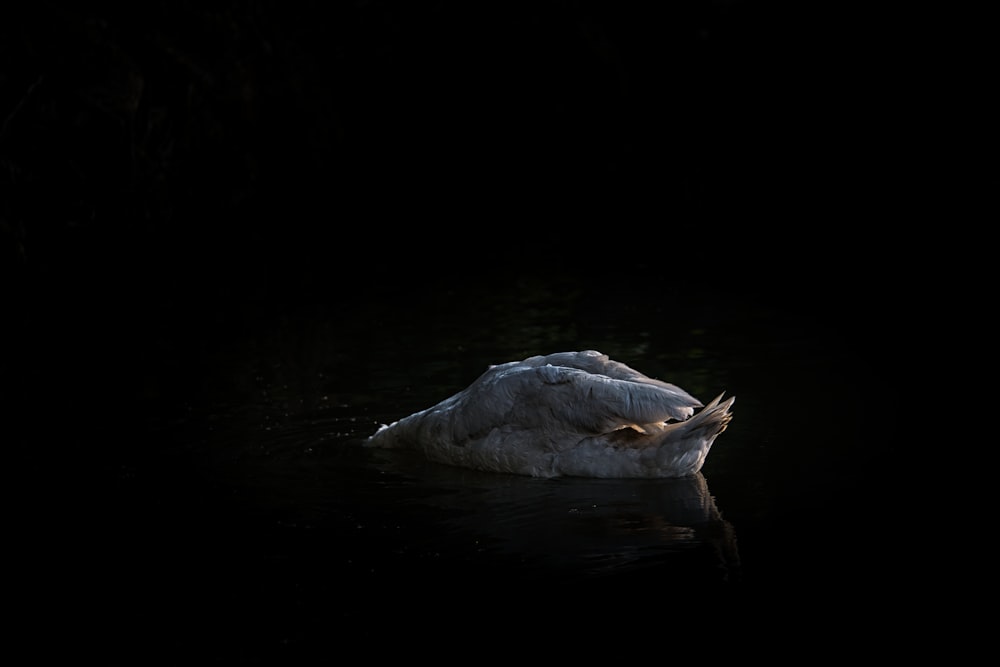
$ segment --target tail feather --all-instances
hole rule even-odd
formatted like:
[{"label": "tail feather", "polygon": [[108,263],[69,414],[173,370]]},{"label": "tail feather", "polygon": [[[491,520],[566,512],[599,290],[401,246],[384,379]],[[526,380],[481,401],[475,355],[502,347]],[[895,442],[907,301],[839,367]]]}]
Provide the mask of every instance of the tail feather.
[{"label": "tail feather", "polygon": [[725,431],[733,415],[728,411],[735,402],[735,396],[722,401],[723,394],[720,394],[697,414],[686,421],[666,425],[662,434],[658,435],[659,445],[656,450],[655,460],[660,469],[658,476],[683,476],[697,473],[701,468],[717,436]]},{"label": "tail feather", "polygon": [[716,424],[718,428],[716,435],[723,432],[731,420],[733,415],[729,411],[735,401],[735,396],[731,396],[725,402],[720,402],[724,395],[724,391],[716,397],[697,414],[695,419],[701,419],[706,423],[706,427],[710,423]]},{"label": "tail feather", "polygon": [[667,425],[665,430],[679,431],[690,434],[701,431],[709,438],[713,438],[724,431],[734,415],[729,411],[735,401],[735,395],[722,402],[724,391],[716,397],[695,415],[687,421]]}]

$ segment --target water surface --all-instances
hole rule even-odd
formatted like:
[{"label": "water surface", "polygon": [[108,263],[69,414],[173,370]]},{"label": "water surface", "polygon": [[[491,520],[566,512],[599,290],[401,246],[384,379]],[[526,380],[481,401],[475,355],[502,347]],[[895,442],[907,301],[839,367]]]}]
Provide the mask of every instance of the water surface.
[{"label": "water surface", "polygon": [[[455,624],[482,629],[472,618],[490,618],[489,623],[523,623],[545,614],[603,615],[607,605],[641,606],[654,599],[668,616],[679,609],[670,600],[732,616],[734,598],[750,623],[760,596],[824,599],[841,587],[883,577],[878,520],[891,479],[879,428],[863,395],[880,376],[844,329],[831,326],[818,313],[764,307],[747,296],[679,310],[650,299],[650,294],[555,278],[486,285],[453,285],[392,303],[379,299],[223,312],[210,332],[175,323],[153,360],[146,394],[157,404],[149,413],[142,446],[123,453],[115,471],[116,498],[108,525],[132,535],[114,563],[132,584],[122,592],[126,604],[181,601],[183,619],[158,617],[146,631],[175,648],[197,640],[232,658],[311,652],[328,642],[379,635],[378,618],[403,616],[433,626],[427,611],[443,603]],[[425,461],[414,453],[367,450],[360,445],[379,425],[427,407],[464,387],[490,364],[569,349],[597,349],[654,377],[670,380],[706,401],[721,391],[737,396],[732,424],[718,439],[700,475],[682,480],[537,479],[465,470]],[[169,641],[161,637],[175,621],[186,629]],[[499,612],[516,599],[517,621]],[[546,606],[522,601],[544,594]]]}]

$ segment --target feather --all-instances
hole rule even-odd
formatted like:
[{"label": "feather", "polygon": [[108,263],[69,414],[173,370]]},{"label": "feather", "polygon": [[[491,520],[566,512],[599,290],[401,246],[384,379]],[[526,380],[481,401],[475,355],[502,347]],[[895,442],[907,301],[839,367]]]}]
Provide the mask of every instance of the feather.
[{"label": "feather", "polygon": [[680,387],[645,375],[594,350],[534,356],[524,360],[493,365],[465,389],[427,409],[380,428],[367,440],[367,446],[389,448],[405,447],[419,449],[431,460],[478,469],[542,476],[577,475],[600,477],[675,477],[697,473],[715,439],[729,424],[734,397],[722,402],[722,393],[706,406]]}]

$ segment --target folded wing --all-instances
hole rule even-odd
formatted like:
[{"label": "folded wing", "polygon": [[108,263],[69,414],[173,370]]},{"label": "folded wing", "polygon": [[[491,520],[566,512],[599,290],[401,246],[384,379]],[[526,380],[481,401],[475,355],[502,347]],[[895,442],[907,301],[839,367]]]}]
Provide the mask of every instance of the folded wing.
[{"label": "folded wing", "polygon": [[702,406],[701,402],[675,386],[666,383],[616,378],[601,374],[564,366],[545,365],[509,375],[502,380],[507,383],[517,383],[518,387],[507,387],[508,391],[517,395],[508,418],[516,423],[536,423],[539,427],[571,429],[588,434],[605,433],[625,427],[661,424],[666,421],[682,421],[692,417],[694,409]]}]

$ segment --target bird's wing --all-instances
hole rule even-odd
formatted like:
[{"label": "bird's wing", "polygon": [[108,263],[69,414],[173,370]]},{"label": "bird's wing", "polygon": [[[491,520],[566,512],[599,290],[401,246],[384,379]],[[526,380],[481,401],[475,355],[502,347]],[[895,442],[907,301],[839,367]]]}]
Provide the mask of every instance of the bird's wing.
[{"label": "bird's wing", "polygon": [[676,385],[660,380],[652,378],[636,370],[623,363],[612,360],[607,355],[594,350],[555,353],[543,356],[533,357],[525,361],[538,366],[546,365],[561,366],[583,370],[589,373],[601,375],[614,379],[657,386],[684,399],[694,407],[703,407],[701,402]]},{"label": "bird's wing", "polygon": [[511,422],[572,429],[587,433],[606,433],[626,426],[654,424],[670,420],[687,420],[701,403],[680,389],[673,390],[669,386],[620,379],[563,366],[546,365],[521,370],[504,376],[504,395],[516,395],[518,399],[511,403],[507,417]]}]

